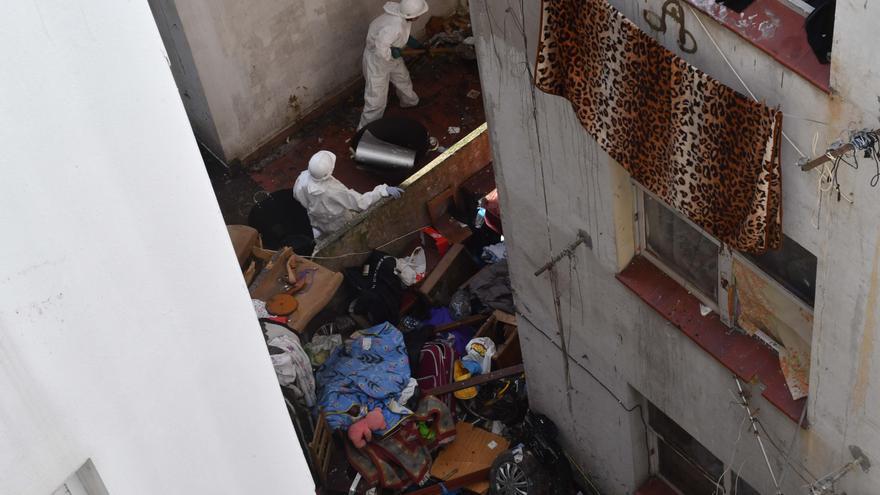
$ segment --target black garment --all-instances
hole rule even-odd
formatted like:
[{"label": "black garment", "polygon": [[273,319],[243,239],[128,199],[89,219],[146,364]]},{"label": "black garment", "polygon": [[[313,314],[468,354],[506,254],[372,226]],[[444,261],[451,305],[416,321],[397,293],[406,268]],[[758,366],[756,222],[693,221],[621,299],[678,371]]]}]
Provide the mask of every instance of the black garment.
[{"label": "black garment", "polygon": [[344,270],[344,277],[349,288],[354,295],[351,311],[357,315],[364,316],[372,326],[386,322],[396,325],[399,320],[399,310],[403,290],[399,277],[395,274],[396,258],[383,252],[374,250],[363,267],[352,267]]},{"label": "black garment", "polygon": [[295,253],[302,256],[311,254],[315,244],[313,233],[307,211],[293,196],[291,189],[283,189],[272,193],[268,198],[262,200],[253,207],[248,216],[248,225],[258,230],[261,236],[264,248],[278,250],[285,246],[291,246]]},{"label": "black garment", "polygon": [[[467,288],[483,305],[511,314],[515,314],[515,309],[509,275],[507,260],[503,260],[497,263],[484,267],[478,274],[474,276]],[[473,315],[479,312],[479,308],[472,308]]]},{"label": "black garment", "polygon": [[836,0],[824,0],[820,3],[816,3],[814,11],[806,18],[805,27],[808,42],[817,57],[822,64],[829,64],[832,47]]},{"label": "black garment", "polygon": [[748,6],[752,4],[754,0],[716,0],[716,3],[722,3],[725,7],[738,13],[743,12]]}]

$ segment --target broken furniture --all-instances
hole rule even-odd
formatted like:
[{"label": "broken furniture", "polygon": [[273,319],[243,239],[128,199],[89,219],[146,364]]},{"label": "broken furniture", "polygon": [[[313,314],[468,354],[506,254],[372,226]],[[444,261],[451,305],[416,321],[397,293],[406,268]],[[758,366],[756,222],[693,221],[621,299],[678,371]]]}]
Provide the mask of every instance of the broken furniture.
[{"label": "broken furniture", "polygon": [[[459,422],[456,426],[457,434],[455,440],[440,452],[433,464],[431,470],[431,476],[441,480],[447,480],[476,473],[487,472],[496,458],[509,447],[509,441],[501,436],[490,432],[466,422]],[[482,480],[466,485],[467,489],[478,494],[483,495],[489,491],[488,475]]]},{"label": "broken furniture", "polygon": [[258,231],[252,227],[241,225],[227,225],[227,230],[242,271],[246,284],[250,284],[263,264],[270,259],[273,253],[264,249],[260,235]]},{"label": "broken furniture", "polygon": [[458,287],[476,273],[476,265],[471,257],[461,244],[454,244],[443,256],[434,268],[425,278],[418,287],[418,291],[428,299],[433,305],[445,305]]},{"label": "broken furniture", "polygon": [[[343,276],[339,273],[335,272],[304,258],[297,257],[297,278],[305,280],[304,286],[295,294],[298,305],[297,309],[288,317],[287,326],[298,333],[302,333],[312,318],[322,310],[330,301],[343,281]],[[294,255],[292,248],[286,247],[274,254],[249,288],[252,299],[267,301],[275,295],[288,292],[291,288],[288,282],[287,263],[290,257]]]},{"label": "broken furniture", "polygon": [[476,333],[475,337],[488,337],[496,344],[496,351],[492,358],[494,369],[511,367],[523,363],[522,354],[519,342],[516,320],[514,316],[496,309]]},{"label": "broken furniture", "polygon": [[322,484],[326,484],[328,480],[332,450],[332,431],[327,423],[325,413],[321,412],[318,417],[312,440],[308,444],[308,448],[312,463],[313,472],[317,472],[319,480]]},{"label": "broken furniture", "polygon": [[457,220],[452,214],[455,207],[455,189],[450,187],[445,190],[427,202],[428,215],[434,228],[438,231],[452,243],[461,243],[468,239],[472,233],[468,226]]}]

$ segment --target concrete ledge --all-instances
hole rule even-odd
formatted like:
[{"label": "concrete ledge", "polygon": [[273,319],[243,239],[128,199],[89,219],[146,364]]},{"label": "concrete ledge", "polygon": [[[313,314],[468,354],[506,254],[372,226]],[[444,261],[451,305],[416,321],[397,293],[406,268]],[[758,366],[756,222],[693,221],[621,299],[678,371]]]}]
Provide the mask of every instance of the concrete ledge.
[{"label": "concrete ledge", "polygon": [[[414,174],[400,185],[406,191],[399,200],[385,198],[352,220],[340,231],[322,240],[317,247],[315,261],[334,270],[363,263],[370,251],[396,238],[413,232],[431,224],[425,203],[429,200],[450,187],[456,188],[463,182],[493,161],[485,122]],[[398,254],[414,240],[415,233],[381,248],[393,254]]]},{"label": "concrete ledge", "polygon": [[[616,276],[619,280],[673,325],[679,329],[705,351],[742,380],[749,382],[760,380],[765,387],[762,396],[789,418],[797,424],[806,405],[806,398],[794,400],[790,393],[781,370],[778,357],[774,352],[754,338],[729,329],[714,312],[704,317],[700,313],[700,301],[670,277],[644,258],[636,256],[630,264]],[[805,421],[804,428],[808,426]]]}]

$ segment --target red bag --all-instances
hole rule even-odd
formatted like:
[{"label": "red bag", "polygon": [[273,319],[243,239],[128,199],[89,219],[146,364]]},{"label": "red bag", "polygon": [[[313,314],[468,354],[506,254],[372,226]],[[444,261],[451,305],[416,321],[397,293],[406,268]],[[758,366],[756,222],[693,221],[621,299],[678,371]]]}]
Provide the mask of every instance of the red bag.
[{"label": "red bag", "polygon": [[[425,343],[421,349],[418,370],[415,377],[420,389],[423,393],[440,386],[449,384],[453,382],[453,376],[455,356],[454,349],[451,343],[444,341],[438,340]],[[449,409],[455,417],[455,400],[451,392],[438,397]]]}]

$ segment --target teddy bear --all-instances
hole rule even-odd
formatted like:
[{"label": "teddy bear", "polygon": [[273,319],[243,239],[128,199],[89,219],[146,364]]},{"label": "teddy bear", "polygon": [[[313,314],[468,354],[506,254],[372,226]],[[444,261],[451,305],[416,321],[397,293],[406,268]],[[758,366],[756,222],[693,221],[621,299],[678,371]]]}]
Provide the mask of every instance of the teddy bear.
[{"label": "teddy bear", "polygon": [[363,448],[372,438],[372,432],[376,430],[384,430],[387,426],[381,410],[377,408],[369,412],[362,418],[351,425],[348,429],[348,436],[354,446],[358,448]]}]

